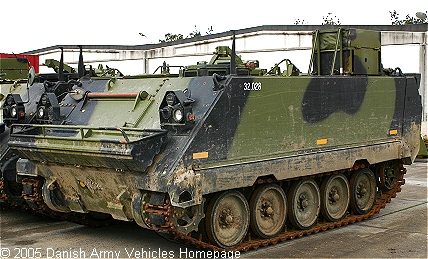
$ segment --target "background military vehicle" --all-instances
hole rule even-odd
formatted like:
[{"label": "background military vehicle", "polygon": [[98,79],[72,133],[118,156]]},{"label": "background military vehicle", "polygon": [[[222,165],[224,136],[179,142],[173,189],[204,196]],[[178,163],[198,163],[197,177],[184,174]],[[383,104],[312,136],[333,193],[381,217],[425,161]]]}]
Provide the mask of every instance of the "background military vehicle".
[{"label": "background military vehicle", "polygon": [[[63,62],[63,52],[61,48],[61,60],[57,62],[52,60],[48,60],[46,65],[54,69],[56,73],[35,74],[38,70],[38,59],[29,55],[33,63],[36,62],[35,67],[31,66],[27,58],[9,57],[6,63],[3,59],[2,66],[2,71],[8,72],[8,78],[3,81],[5,86],[9,87],[7,92],[3,91],[7,96],[3,96],[4,102],[2,102],[2,122],[0,167],[1,171],[0,184],[0,203],[9,205],[26,206],[26,203],[22,197],[23,188],[21,182],[16,180],[16,169],[15,164],[19,157],[8,148],[7,143],[9,136],[10,127],[12,124],[27,123],[41,123],[62,124],[69,110],[76,106],[77,101],[73,100],[64,100],[67,93],[71,90],[73,86],[82,85],[78,79],[86,75],[101,76],[105,79],[105,82],[113,76],[123,76],[117,69],[103,69],[102,66],[95,70],[91,68],[85,70],[83,62],[82,51],[80,52],[81,62],[79,65],[80,70],[72,68]],[[19,79],[23,77],[29,77],[24,79]],[[14,80],[10,80],[11,75]],[[31,205],[35,208],[34,204]]]},{"label": "background military vehicle", "polygon": [[[13,159],[14,155],[9,150],[7,146],[7,142],[9,138],[9,121],[21,119],[20,123],[29,121],[22,120],[25,116],[21,107],[30,103],[28,98],[27,91],[29,94],[28,85],[28,75],[30,68],[34,73],[38,72],[39,64],[38,56],[34,55],[10,54],[0,53],[0,105],[3,109],[0,113],[0,167],[1,171],[0,180],[0,203],[3,203],[7,197],[6,192],[11,192],[15,194],[14,196],[21,196],[21,189],[16,189],[14,185],[10,185],[10,191],[5,185],[4,179],[15,179],[16,173],[13,173],[13,176],[6,173],[7,168],[13,167],[14,169],[17,158]],[[19,103],[20,108],[15,105],[12,110],[12,105],[18,103]],[[4,114],[6,114],[6,121],[4,121]],[[8,200],[13,203],[13,199]]]},{"label": "background military vehicle", "polygon": [[[10,93],[15,93],[24,94],[26,91],[26,84],[29,70],[32,65],[33,68],[36,74],[39,69],[39,63],[38,56],[34,55],[12,54],[0,53],[0,106],[2,106],[4,102],[6,95]],[[3,122],[3,111],[0,114],[0,121]],[[0,129],[4,129],[4,125],[2,125]]]},{"label": "background military vehicle", "polygon": [[77,125],[13,125],[9,146],[23,158],[17,162],[18,174],[27,179],[41,179],[43,199],[55,211],[88,213],[93,211],[110,214],[117,219],[135,222],[143,227],[172,234],[176,238],[200,247],[214,250],[223,249],[246,250],[345,225],[370,218],[382,208],[400,191],[405,171],[403,164],[411,164],[418,153],[422,107],[419,92],[420,74],[402,74],[399,68],[385,74],[380,61],[380,32],[354,29],[340,29],[336,31],[314,31],[313,48],[308,75],[298,76],[297,68],[287,59],[268,71],[257,68],[257,62],[244,63],[236,56],[233,42],[231,51],[221,48],[226,54],[213,62],[183,69],[178,77],[144,81],[144,85],[166,85],[155,95],[139,91],[142,85],[126,88],[129,93],[138,93],[132,109],[121,109],[120,102],[111,105],[115,110],[99,110],[88,101],[74,112],[88,111],[94,126]]}]

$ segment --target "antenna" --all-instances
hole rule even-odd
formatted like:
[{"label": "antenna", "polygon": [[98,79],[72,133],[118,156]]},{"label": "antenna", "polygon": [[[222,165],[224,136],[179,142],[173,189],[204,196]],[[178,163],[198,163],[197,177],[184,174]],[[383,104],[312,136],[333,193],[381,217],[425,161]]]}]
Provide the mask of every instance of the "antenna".
[{"label": "antenna", "polygon": [[63,47],[59,47],[61,51],[61,54],[59,68],[59,81],[62,82],[64,81],[64,68],[63,51]]},{"label": "antenna", "polygon": [[233,37],[232,38],[232,50],[230,66],[230,74],[232,75],[236,75],[236,58],[235,41],[235,32],[236,31],[232,30]]},{"label": "antenna", "polygon": [[85,73],[85,69],[83,61],[82,46],[83,45],[78,45],[78,46],[80,50],[79,58],[78,69],[78,74],[79,78],[83,77]]}]

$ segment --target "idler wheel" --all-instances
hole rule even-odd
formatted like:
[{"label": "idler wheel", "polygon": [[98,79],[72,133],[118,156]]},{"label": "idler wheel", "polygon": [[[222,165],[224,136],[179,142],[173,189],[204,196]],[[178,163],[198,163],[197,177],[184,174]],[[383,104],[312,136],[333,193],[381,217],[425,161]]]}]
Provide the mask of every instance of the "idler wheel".
[{"label": "idler wheel", "polygon": [[222,248],[231,248],[240,244],[247,234],[249,227],[249,206],[247,201],[243,194],[238,191],[227,191],[215,195],[210,202],[207,209],[206,220],[206,232],[211,242]]},{"label": "idler wheel", "polygon": [[349,185],[348,179],[342,174],[336,174],[325,178],[321,186],[321,213],[327,220],[332,221],[338,221],[342,219],[345,215],[348,209],[350,196]]},{"label": "idler wheel", "polygon": [[320,211],[320,192],[317,183],[312,179],[302,179],[293,184],[291,188],[288,196],[289,218],[291,223],[295,228],[300,229],[308,229],[312,227],[316,222]]},{"label": "idler wheel", "polygon": [[69,207],[65,204],[65,200],[64,196],[59,188],[58,183],[55,181],[48,182],[50,181],[45,180],[42,189],[43,200],[49,208],[55,211],[64,212],[70,212],[70,211]]},{"label": "idler wheel", "polygon": [[376,198],[376,180],[373,172],[369,168],[364,168],[354,173],[350,180],[351,190],[351,207],[355,213],[363,215],[369,212],[372,208],[375,202]]},{"label": "idler wheel", "polygon": [[250,201],[250,209],[251,213],[250,224],[252,231],[262,238],[270,238],[275,236],[280,233],[284,226],[286,221],[287,210],[286,201],[286,196],[282,188],[276,184],[266,184],[258,187],[253,194]]}]

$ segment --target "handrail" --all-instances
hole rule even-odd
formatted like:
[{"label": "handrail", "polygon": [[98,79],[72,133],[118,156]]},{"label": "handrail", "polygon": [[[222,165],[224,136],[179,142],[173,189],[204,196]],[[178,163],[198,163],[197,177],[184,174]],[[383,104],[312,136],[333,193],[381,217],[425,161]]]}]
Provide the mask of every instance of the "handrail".
[{"label": "handrail", "polygon": [[[332,64],[330,75],[333,75],[334,73],[334,69],[336,61],[338,48],[339,47],[339,43],[341,43],[341,40],[340,40],[342,36],[342,28],[339,28],[337,33],[336,44]],[[340,46],[341,52],[342,54],[342,50],[343,46]],[[342,64],[340,64],[340,68],[342,68]],[[342,59],[340,56],[340,61],[342,61]]]},{"label": "handrail", "polygon": [[140,94],[136,93],[105,93],[91,92],[87,94],[88,98],[135,98]]},{"label": "handrail", "polygon": [[315,33],[315,35],[313,39],[312,40],[312,49],[310,62],[308,70],[308,75],[312,74],[311,73],[311,69],[312,71],[314,60],[315,50],[316,44],[317,46],[318,36],[319,30],[316,30]]},{"label": "handrail", "polygon": [[74,130],[80,134],[80,139],[89,138],[85,132],[85,130],[90,131],[95,131],[100,130],[98,131],[107,130],[116,131],[120,132],[124,139],[125,140],[120,142],[127,145],[130,141],[128,134],[130,134],[125,131],[131,131],[141,133],[148,132],[161,133],[165,133],[168,131],[161,129],[144,129],[140,128],[120,127],[110,127],[106,126],[100,127],[82,126],[66,125],[53,125],[47,124],[43,125],[33,124],[13,124],[11,127],[11,135],[20,136],[27,136],[31,134],[22,134],[22,130],[19,132],[13,132],[16,127],[27,129],[33,128],[32,129],[40,128],[42,133],[43,137],[53,137],[62,138],[64,137],[50,136],[47,135],[48,129],[57,129]]}]

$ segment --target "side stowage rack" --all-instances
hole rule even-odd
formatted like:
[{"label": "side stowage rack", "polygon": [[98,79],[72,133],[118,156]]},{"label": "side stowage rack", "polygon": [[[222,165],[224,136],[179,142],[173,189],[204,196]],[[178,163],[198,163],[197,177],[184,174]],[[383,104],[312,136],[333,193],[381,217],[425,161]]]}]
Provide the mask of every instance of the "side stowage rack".
[{"label": "side stowage rack", "polygon": [[67,164],[82,166],[113,168],[118,170],[133,171],[145,171],[151,164],[155,155],[159,153],[163,145],[167,140],[167,130],[157,129],[122,128],[110,127],[69,126],[59,125],[46,125],[16,124],[11,127],[11,137],[8,143],[9,147],[21,156],[32,160],[50,163]]}]

